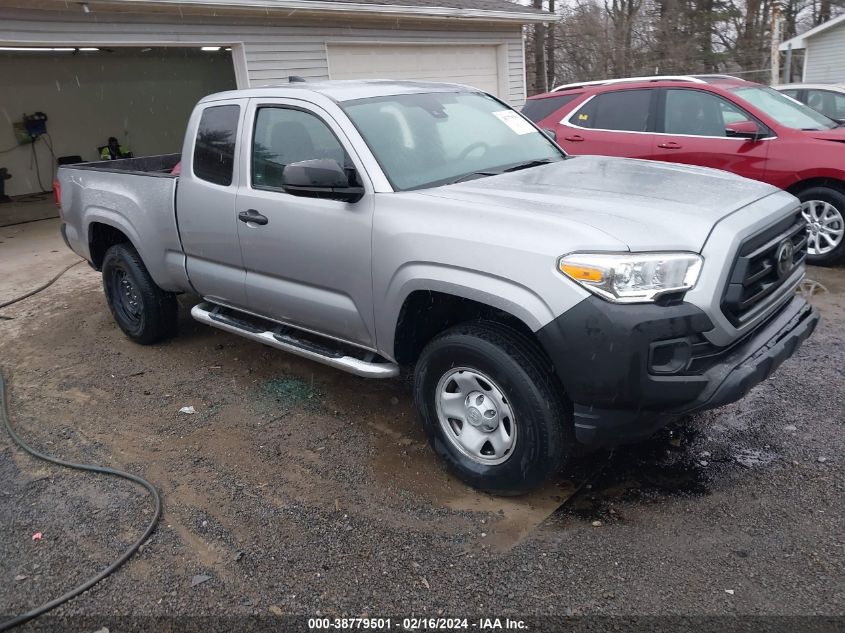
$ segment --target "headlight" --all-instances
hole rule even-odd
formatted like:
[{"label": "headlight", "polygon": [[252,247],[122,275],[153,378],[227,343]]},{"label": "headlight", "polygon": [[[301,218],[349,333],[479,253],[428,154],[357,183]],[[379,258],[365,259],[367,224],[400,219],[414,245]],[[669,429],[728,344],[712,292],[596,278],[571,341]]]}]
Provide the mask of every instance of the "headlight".
[{"label": "headlight", "polygon": [[635,303],[652,302],[660,296],[668,293],[688,291],[694,287],[698,279],[703,261],[699,255],[688,253],[576,253],[560,257],[558,265],[560,271],[587,289],[605,299],[617,303]]}]

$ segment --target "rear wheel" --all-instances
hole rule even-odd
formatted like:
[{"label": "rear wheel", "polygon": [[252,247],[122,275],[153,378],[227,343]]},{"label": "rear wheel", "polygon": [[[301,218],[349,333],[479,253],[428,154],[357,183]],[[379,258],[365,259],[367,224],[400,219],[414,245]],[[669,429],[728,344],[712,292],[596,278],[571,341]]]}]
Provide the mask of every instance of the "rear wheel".
[{"label": "rear wheel", "polygon": [[176,333],[178,314],[178,308],[175,294],[163,290],[156,285],[135,249],[130,244],[118,244],[109,248],[104,257],[102,267],[103,285],[108,305],[117,324],[128,337],[141,344],[151,344],[172,336]]},{"label": "rear wheel", "polygon": [[840,260],[845,254],[845,194],[836,189],[825,186],[815,186],[802,191],[797,194],[802,203],[802,212],[809,225],[808,262],[815,265],[825,266],[833,264]]},{"label": "rear wheel", "polygon": [[538,485],[559,469],[572,453],[574,442],[572,419],[561,389],[536,343],[517,331],[499,324],[481,322],[455,326],[432,340],[422,352],[415,371],[414,390],[415,404],[432,448],[454,474],[470,485],[491,493],[509,495],[524,493]]}]

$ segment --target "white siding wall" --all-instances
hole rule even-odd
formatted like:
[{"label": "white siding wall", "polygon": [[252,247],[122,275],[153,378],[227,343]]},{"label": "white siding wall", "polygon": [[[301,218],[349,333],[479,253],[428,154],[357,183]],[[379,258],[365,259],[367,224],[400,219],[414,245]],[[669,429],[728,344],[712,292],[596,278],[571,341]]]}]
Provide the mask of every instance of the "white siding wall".
[{"label": "white siding wall", "polygon": [[807,58],[804,76],[804,81],[808,83],[818,83],[845,82],[845,23],[825,31],[808,39],[806,52]]},{"label": "white siding wall", "polygon": [[[467,25],[454,18],[410,24],[394,20],[387,26],[372,22],[335,22],[328,19],[308,23],[268,18],[260,21],[240,18],[185,17],[160,15],[82,14],[72,2],[73,11],[63,12],[0,10],[0,44],[97,45],[204,44],[244,45],[235,51],[236,61],[241,55],[251,86],[282,82],[291,74],[314,79],[329,79],[326,45],[331,42],[425,42],[497,44],[503,46],[502,65],[508,91],[500,96],[517,107],[524,101],[524,67],[521,26]],[[8,85],[14,78],[5,77],[0,82]],[[239,74],[239,83],[244,86],[248,80]]]}]

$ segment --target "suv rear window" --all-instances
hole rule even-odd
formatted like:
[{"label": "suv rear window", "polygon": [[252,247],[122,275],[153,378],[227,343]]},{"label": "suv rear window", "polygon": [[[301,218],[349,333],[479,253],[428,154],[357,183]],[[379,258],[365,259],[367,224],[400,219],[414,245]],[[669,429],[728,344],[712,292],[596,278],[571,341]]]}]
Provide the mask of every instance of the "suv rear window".
[{"label": "suv rear window", "polygon": [[556,111],[576,98],[579,94],[563,94],[565,95],[528,100],[522,108],[521,113],[529,119],[536,123],[544,119]]},{"label": "suv rear window", "polygon": [[218,185],[227,186],[232,185],[235,147],[240,110],[239,105],[225,105],[205,108],[199,124],[193,158],[193,172],[198,178]]},{"label": "suv rear window", "polygon": [[602,93],[585,103],[583,107],[577,111],[571,120],[576,125],[587,128],[626,131],[648,131],[648,127],[651,105],[652,90],[646,89],[636,89]]}]

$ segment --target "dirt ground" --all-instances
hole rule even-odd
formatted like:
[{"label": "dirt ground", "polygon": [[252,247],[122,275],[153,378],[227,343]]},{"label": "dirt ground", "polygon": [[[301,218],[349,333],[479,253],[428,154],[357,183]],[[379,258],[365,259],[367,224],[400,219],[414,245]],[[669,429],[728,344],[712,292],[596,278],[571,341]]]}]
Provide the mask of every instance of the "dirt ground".
[{"label": "dirt ground", "polygon": [[[845,609],[843,503],[845,320],[845,269],[810,269],[805,290],[822,311],[824,323],[797,355],[741,402],[691,418],[638,446],[586,456],[539,492],[514,500],[478,494],[448,476],[430,451],[413,416],[408,388],[399,381],[365,381],[194,323],[189,316],[190,298],[184,297],[180,337],[159,346],[139,347],[120,334],[105,306],[98,274],[82,263],[41,295],[0,311],[0,363],[9,381],[13,424],[36,447],[68,459],[113,465],[147,477],[163,493],[164,514],[157,530],[141,552],[113,576],[59,609],[55,617],[82,618],[91,631],[166,618],[233,624],[248,616],[456,616],[765,616],[784,630],[827,626],[828,620],[791,620],[791,616],[834,616],[833,626],[842,626]],[[31,459],[0,433],[0,614],[12,616],[56,596],[103,568],[140,534],[151,515],[151,501],[133,484],[64,470]],[[56,220],[0,228],[0,303],[43,282],[75,258],[57,238]]]}]

